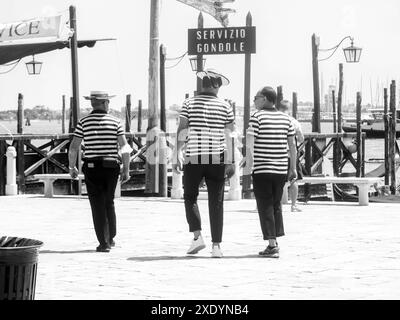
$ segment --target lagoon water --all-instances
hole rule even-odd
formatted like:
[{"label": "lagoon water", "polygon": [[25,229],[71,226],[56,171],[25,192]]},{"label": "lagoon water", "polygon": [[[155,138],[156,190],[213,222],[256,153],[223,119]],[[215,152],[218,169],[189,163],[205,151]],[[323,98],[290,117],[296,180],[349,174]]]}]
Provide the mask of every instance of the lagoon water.
[{"label": "lagoon water", "polygon": [[[61,126],[61,121],[54,120],[50,121],[44,120],[31,120],[31,126],[24,126],[24,134],[61,134],[62,131]],[[366,160],[373,159],[384,159],[384,139],[366,139],[366,151],[365,158]],[[16,133],[17,129],[17,125],[16,121],[0,121],[0,135],[11,135]],[[177,118],[168,118],[167,131],[170,132],[175,132],[177,125]],[[329,122],[325,122],[321,123],[321,133],[333,133],[333,125]],[[311,121],[309,122],[301,122],[304,134],[311,132]],[[367,172],[373,169],[378,165],[375,163],[366,163],[366,172]],[[137,119],[132,119],[132,132],[137,131]],[[237,119],[238,128],[242,133],[242,119]],[[143,119],[143,131],[145,131],[147,127],[147,119]],[[352,166],[346,166],[344,171],[353,171]],[[66,125],[68,130],[68,122]]]}]

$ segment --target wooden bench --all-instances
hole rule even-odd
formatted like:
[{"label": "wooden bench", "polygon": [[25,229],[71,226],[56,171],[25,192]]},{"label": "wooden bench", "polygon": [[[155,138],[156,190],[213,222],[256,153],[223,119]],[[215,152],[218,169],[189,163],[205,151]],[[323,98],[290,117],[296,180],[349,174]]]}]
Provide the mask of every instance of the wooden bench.
[{"label": "wooden bench", "polygon": [[[47,198],[52,198],[54,194],[53,185],[54,181],[59,180],[72,180],[72,177],[68,174],[37,174],[33,176],[34,179],[38,179],[39,181],[44,183],[44,196]],[[81,174],[78,177],[79,180],[83,180],[85,175]]]},{"label": "wooden bench", "polygon": [[[296,181],[300,184],[351,184],[357,186],[358,188],[359,206],[369,206],[369,194],[368,196],[369,187],[375,183],[381,181],[381,178],[369,178],[347,177],[342,177],[327,176],[323,177],[303,177],[303,179]],[[285,184],[283,199],[282,203],[287,203],[288,184]]]}]

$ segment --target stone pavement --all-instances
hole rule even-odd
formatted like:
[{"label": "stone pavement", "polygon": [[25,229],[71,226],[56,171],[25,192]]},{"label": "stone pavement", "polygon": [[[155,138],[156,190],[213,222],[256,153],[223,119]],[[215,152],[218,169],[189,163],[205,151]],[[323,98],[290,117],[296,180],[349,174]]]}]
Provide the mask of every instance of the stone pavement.
[{"label": "stone pavement", "polygon": [[[355,204],[316,202],[301,206],[303,213],[289,213],[289,206],[284,206],[284,217],[286,236],[279,241],[281,248],[281,259],[258,258],[257,254],[265,245],[262,239],[254,200],[226,201],[223,250],[225,257],[221,259],[210,259],[211,245],[194,257],[187,257],[185,253],[191,239],[185,219],[183,203],[179,200],[163,200],[151,198],[122,198],[116,200],[118,223],[117,247],[110,253],[97,253],[93,250],[97,244],[92,225],[89,203],[86,198],[62,196],[47,200],[41,196],[0,197],[0,235],[28,237],[45,242],[40,254],[36,299],[256,299],[399,299],[400,292],[400,206],[396,204],[372,204],[368,207],[360,207]],[[205,240],[210,243],[209,223],[206,200],[200,200],[199,204],[202,214]]]}]

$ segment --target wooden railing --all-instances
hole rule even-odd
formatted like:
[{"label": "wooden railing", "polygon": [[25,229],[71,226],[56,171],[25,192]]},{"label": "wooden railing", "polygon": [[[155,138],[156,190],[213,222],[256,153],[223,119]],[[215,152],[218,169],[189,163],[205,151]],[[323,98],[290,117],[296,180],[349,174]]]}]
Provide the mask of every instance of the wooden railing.
[{"label": "wooden railing", "polygon": [[[23,135],[0,135],[0,195],[5,195],[6,175],[6,152],[8,147],[12,145],[17,149],[17,166],[18,178],[17,180],[20,191],[25,192],[26,181],[29,181],[30,177],[36,173],[68,173],[68,152],[69,144],[72,138],[72,134],[58,134],[54,135],[44,134],[40,134],[30,135],[27,134]],[[146,133],[126,133],[126,137],[133,150],[131,157],[131,162],[137,161],[145,163],[147,146],[142,144],[141,140],[146,137]],[[167,145],[173,148],[173,144],[167,140]],[[175,135],[167,133],[167,137],[171,138]]]},{"label": "wooden railing", "polygon": [[[4,195],[6,180],[6,176],[5,172],[6,164],[5,154],[8,146],[13,144],[19,151],[17,157],[17,165],[19,190],[24,192],[25,188],[25,184],[34,173],[68,173],[68,149],[72,134],[45,135],[36,135],[14,135],[11,140],[10,136],[0,135],[0,195]],[[354,169],[356,176],[365,176],[364,166],[365,140],[365,134],[362,134],[361,145],[357,147],[357,158],[353,156],[354,152],[349,151],[346,141],[355,140],[357,133],[327,134],[312,134],[305,134],[305,141],[299,147],[299,159],[305,176],[312,176],[321,173],[320,168],[323,160],[333,148],[333,160],[332,162],[334,174],[340,177],[343,167],[349,162]],[[126,136],[129,143],[133,149],[131,156],[131,162],[140,162],[144,164],[146,161],[146,156],[147,146],[140,141],[147,136],[145,133],[127,133]],[[175,134],[167,133],[167,143],[168,147],[173,148],[173,143]],[[21,150],[23,150],[23,156],[21,157]]]}]

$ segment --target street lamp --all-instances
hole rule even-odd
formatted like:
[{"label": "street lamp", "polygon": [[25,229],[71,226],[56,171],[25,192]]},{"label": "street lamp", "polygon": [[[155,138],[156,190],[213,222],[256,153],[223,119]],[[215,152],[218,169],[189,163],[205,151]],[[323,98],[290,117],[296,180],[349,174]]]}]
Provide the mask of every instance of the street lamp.
[{"label": "street lamp", "polygon": [[29,62],[26,63],[27,70],[29,75],[39,75],[41,71],[43,62],[36,61],[34,55],[33,56],[33,60]]},{"label": "street lamp", "polygon": [[189,58],[191,66],[193,72],[201,71],[204,70],[206,61],[206,58],[202,57],[200,60],[201,66],[200,64],[200,68],[198,68],[198,58],[197,56],[193,56]]},{"label": "street lamp", "polygon": [[[355,63],[359,62],[361,55],[362,49],[354,46],[353,42],[353,38],[349,36],[344,37],[337,45],[329,49],[319,49],[319,38],[314,33],[312,36],[312,54],[313,76],[314,103],[314,111],[312,125],[312,131],[320,133],[321,132],[320,125],[320,98],[319,77],[319,73],[318,62],[327,60],[331,58],[335,53],[341,44],[347,39],[351,39],[351,46],[343,49],[345,57],[347,63]],[[322,51],[327,52],[333,52],[326,58],[318,60],[318,52]]]},{"label": "street lamp", "polygon": [[347,64],[348,63],[355,63],[359,62],[361,56],[362,48],[355,47],[353,44],[353,39],[351,39],[351,46],[343,49]]}]

